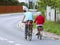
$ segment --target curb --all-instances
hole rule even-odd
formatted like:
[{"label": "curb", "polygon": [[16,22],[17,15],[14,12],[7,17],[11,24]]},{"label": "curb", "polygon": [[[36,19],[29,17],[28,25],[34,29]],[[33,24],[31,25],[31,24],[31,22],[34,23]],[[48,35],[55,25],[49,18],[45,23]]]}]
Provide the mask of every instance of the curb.
[{"label": "curb", "polygon": [[[60,36],[57,35],[49,32],[42,31],[42,35],[45,37],[48,37],[55,40],[60,40]],[[37,30],[38,29],[33,29],[36,34]]]},{"label": "curb", "polygon": [[0,16],[4,16],[5,14],[5,16],[9,15],[7,16],[16,15],[23,15],[23,11],[22,13],[10,13],[0,14]]}]

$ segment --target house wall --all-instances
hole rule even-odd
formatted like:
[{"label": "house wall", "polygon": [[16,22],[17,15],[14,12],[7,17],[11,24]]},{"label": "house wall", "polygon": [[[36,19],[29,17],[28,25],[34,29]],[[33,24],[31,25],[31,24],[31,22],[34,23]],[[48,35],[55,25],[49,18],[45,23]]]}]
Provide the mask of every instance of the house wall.
[{"label": "house wall", "polygon": [[55,10],[53,9],[50,8],[52,7],[47,6],[46,18],[46,19],[51,21],[55,21]]}]

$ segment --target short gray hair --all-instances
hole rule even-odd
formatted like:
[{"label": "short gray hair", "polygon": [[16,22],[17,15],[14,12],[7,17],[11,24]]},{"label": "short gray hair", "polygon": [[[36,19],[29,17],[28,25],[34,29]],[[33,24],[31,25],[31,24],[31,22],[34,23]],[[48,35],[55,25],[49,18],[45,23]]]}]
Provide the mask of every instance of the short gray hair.
[{"label": "short gray hair", "polygon": [[41,15],[41,12],[37,12],[37,15]]}]

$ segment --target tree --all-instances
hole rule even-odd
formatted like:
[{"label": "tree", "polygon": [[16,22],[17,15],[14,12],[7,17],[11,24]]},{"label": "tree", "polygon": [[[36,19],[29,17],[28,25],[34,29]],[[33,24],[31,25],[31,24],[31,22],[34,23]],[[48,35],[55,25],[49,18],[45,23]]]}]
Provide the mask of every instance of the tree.
[{"label": "tree", "polygon": [[42,7],[46,7],[47,5],[50,6],[55,9],[55,8],[60,7],[60,0],[39,0],[38,5],[38,6]]},{"label": "tree", "polygon": [[43,16],[45,11],[46,7],[46,4],[44,4],[44,1],[40,0],[37,2],[37,10],[42,12]]},{"label": "tree", "polygon": [[[56,12],[56,9],[59,8],[60,8],[60,0],[40,0],[37,2],[38,6],[38,10],[42,11],[44,13],[46,9],[47,6],[51,6],[50,7],[55,9],[55,12]],[[55,14],[56,14],[56,13],[55,13]]]},{"label": "tree", "polygon": [[29,9],[33,9],[33,4],[31,0],[29,3]]},{"label": "tree", "polygon": [[22,5],[26,6],[28,5],[24,2],[21,2],[20,5],[21,5],[24,6]]},{"label": "tree", "polygon": [[44,4],[49,5],[47,6],[51,6],[50,7],[55,9],[55,23],[56,21],[56,11],[58,7],[60,10],[60,0],[44,0]]},{"label": "tree", "polygon": [[0,0],[0,5],[15,5],[19,4],[18,0]]}]

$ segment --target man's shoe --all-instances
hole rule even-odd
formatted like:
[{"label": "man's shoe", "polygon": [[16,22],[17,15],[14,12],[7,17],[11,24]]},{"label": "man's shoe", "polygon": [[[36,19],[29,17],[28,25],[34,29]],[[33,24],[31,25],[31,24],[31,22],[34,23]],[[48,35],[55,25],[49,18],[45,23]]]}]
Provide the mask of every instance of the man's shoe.
[{"label": "man's shoe", "polygon": [[27,40],[27,37],[24,38]]}]

